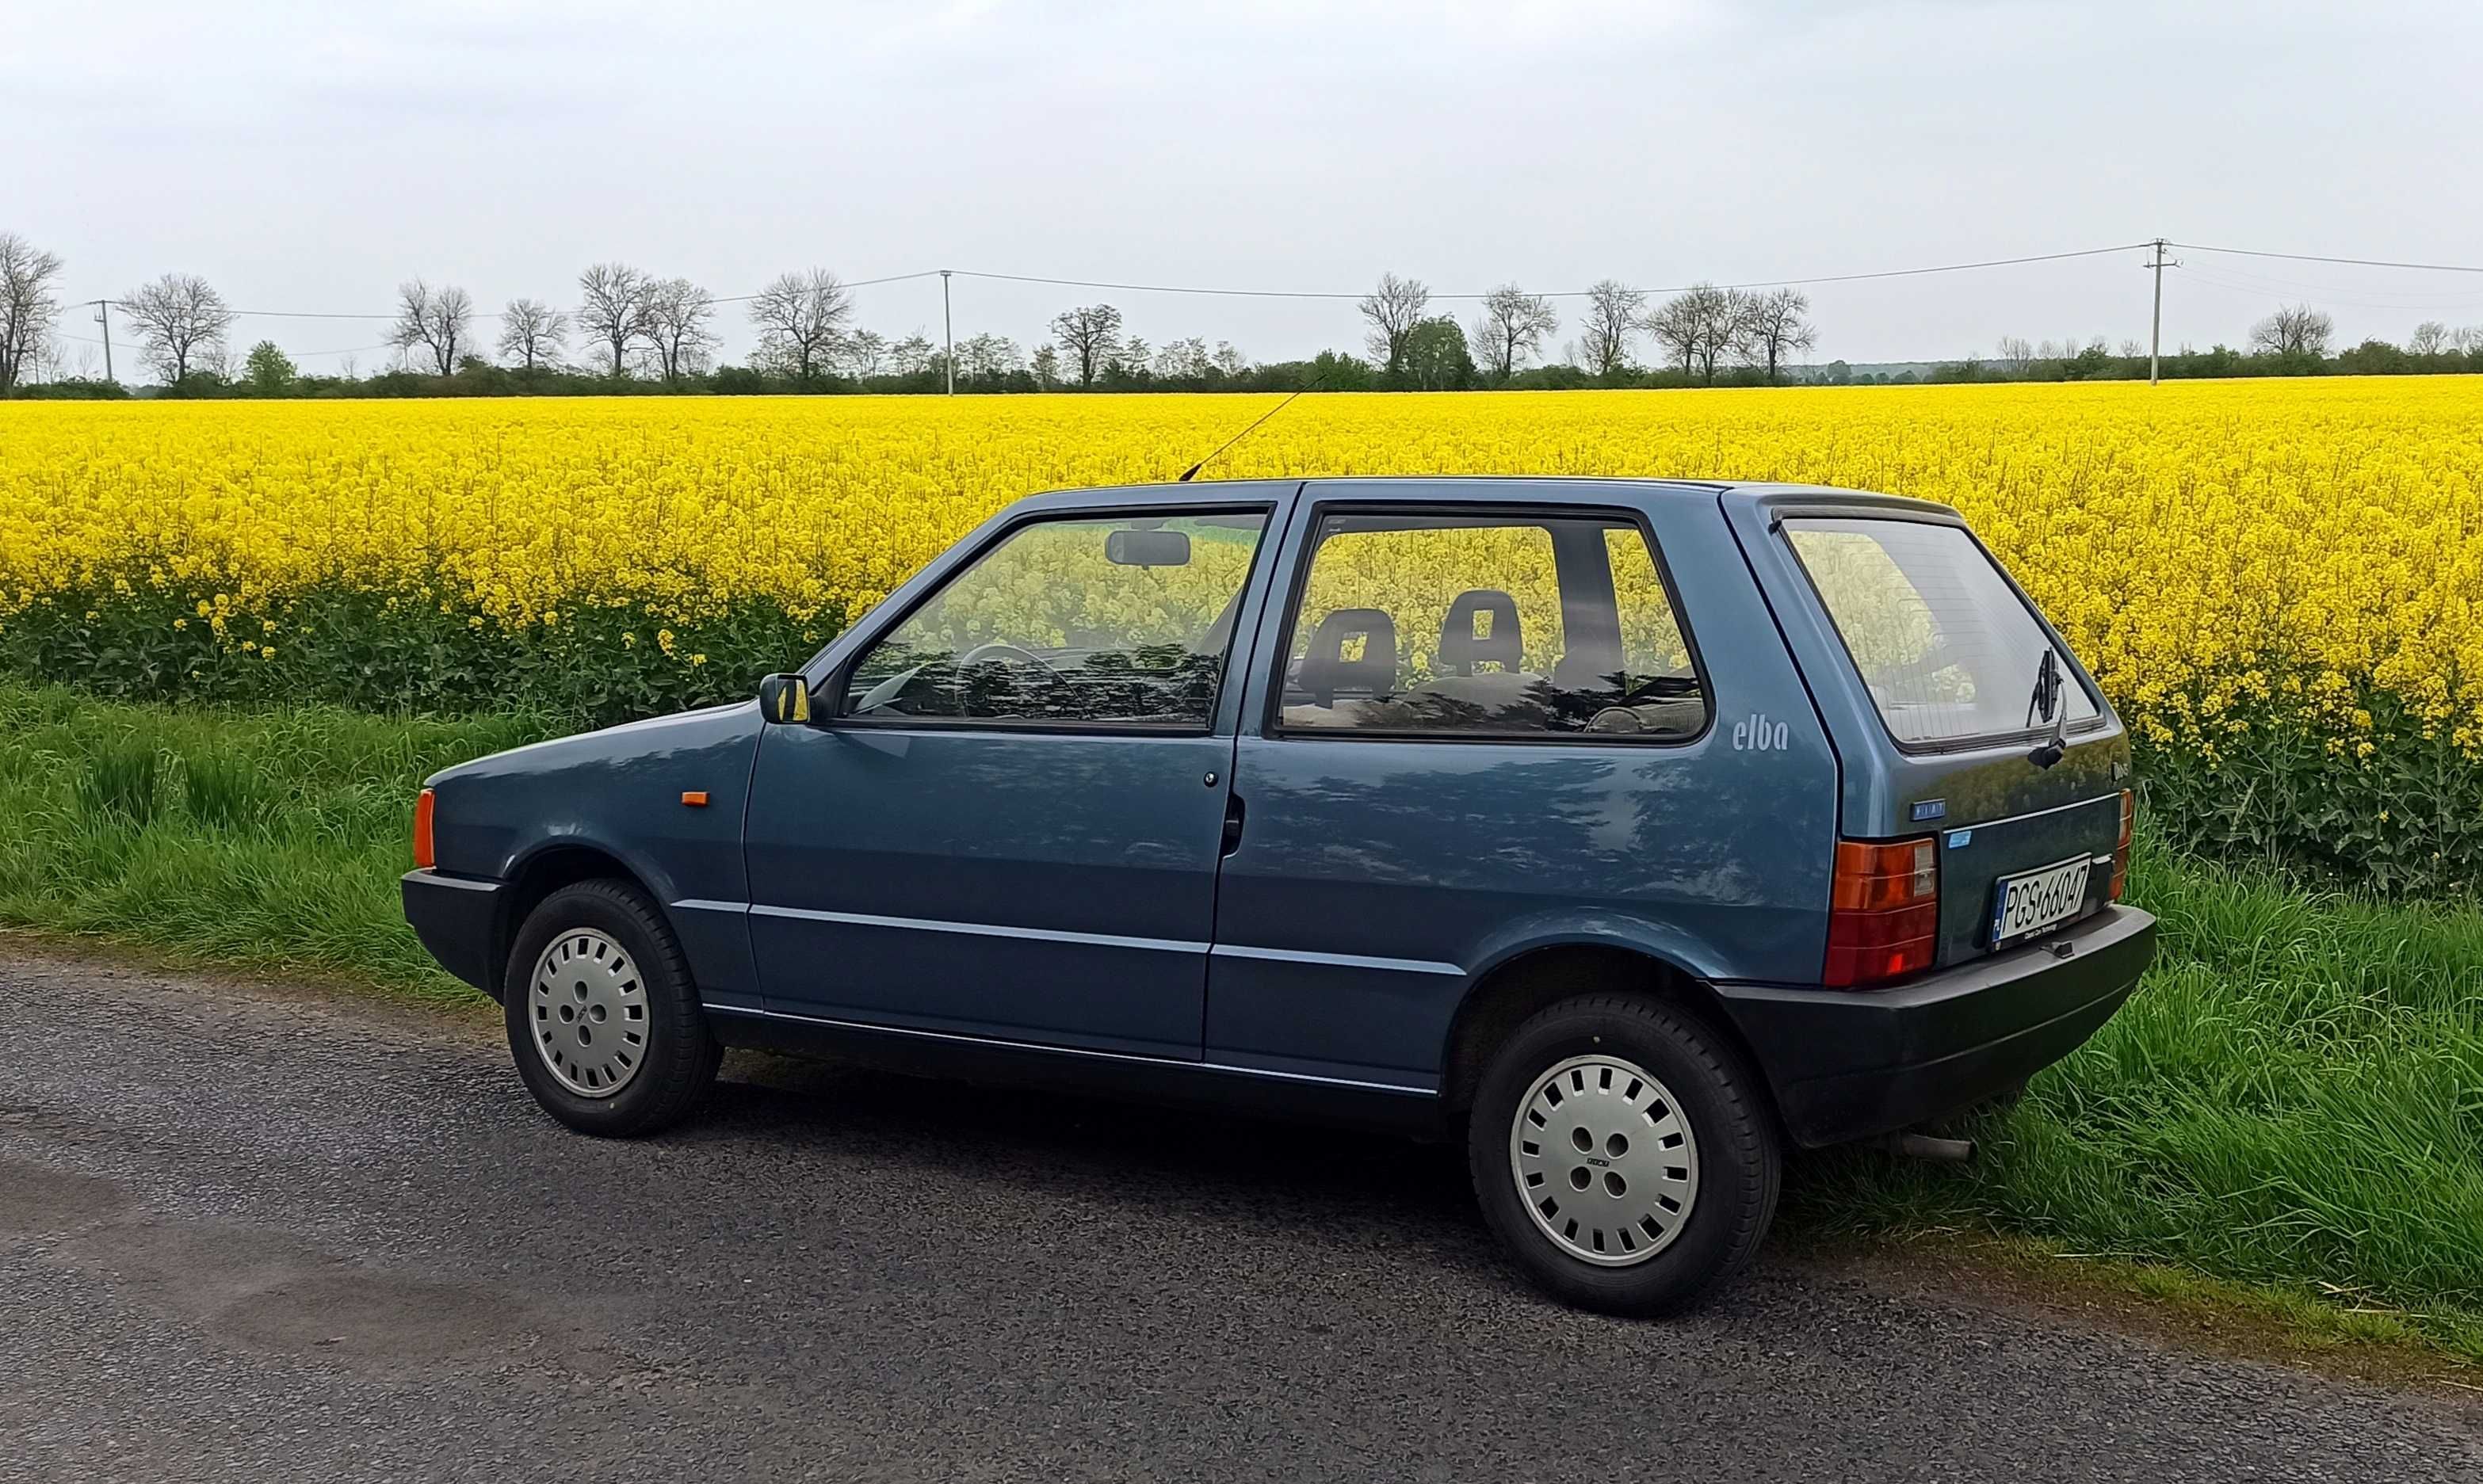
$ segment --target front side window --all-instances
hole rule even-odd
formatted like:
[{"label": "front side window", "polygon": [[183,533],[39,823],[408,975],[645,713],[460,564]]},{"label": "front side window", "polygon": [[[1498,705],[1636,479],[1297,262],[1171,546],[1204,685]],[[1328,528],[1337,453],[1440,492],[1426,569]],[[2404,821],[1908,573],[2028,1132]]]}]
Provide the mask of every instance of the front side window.
[{"label": "front side window", "polygon": [[[2037,618],[1964,528],[1891,518],[1786,518],[1783,528],[1891,733],[1901,744],[1932,746],[2019,733],[2050,724],[2034,698],[2043,654],[2055,647]],[[2062,655],[2062,696],[2071,727],[2097,718],[2098,708]]]},{"label": "front side window", "polygon": [[844,715],[867,718],[1188,729],[1208,726],[1225,667],[1235,618],[1266,524],[1263,513],[1051,519],[1020,528],[957,574],[864,653],[845,685]]},{"label": "front side window", "polygon": [[1707,711],[1704,689],[1653,553],[1638,525],[1618,519],[1340,513],[1322,517],[1292,624],[1280,720],[1285,729],[1523,738],[1581,734],[1682,740],[1703,731]]}]

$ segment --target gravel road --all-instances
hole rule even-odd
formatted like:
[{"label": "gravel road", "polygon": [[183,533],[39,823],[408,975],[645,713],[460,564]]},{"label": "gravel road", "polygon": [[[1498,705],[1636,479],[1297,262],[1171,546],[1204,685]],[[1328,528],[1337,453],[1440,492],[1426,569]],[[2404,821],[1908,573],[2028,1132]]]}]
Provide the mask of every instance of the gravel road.
[{"label": "gravel road", "polygon": [[1520,1286],[1492,1252],[1452,1154],[1399,1142],[937,1084],[768,1059],[736,1059],[705,1120],[655,1143],[605,1144],[563,1132],[526,1102],[488,1025],[372,1001],[105,967],[0,941],[0,1480],[174,1479],[2469,1479],[2483,1477],[2483,1409],[2235,1361],[1771,1255],[1759,1276],[1689,1320],[1625,1323],[1553,1308]]}]

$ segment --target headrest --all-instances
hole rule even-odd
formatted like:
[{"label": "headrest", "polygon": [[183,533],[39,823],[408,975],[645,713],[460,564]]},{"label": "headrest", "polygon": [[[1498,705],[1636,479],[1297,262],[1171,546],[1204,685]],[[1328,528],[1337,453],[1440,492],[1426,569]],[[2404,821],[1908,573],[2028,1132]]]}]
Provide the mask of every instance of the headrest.
[{"label": "headrest", "polygon": [[[1522,642],[1519,617],[1513,597],[1505,591],[1477,589],[1461,593],[1452,603],[1442,623],[1437,654],[1440,667],[1450,674],[1472,675],[1481,662],[1497,661],[1505,671],[1514,672],[1522,669]],[[1477,634],[1477,615],[1491,614],[1488,637]]]},{"label": "headrest", "polygon": [[[1389,615],[1374,608],[1336,609],[1322,620],[1311,640],[1299,676],[1299,683],[1317,705],[1332,706],[1340,690],[1381,698],[1393,692],[1398,669],[1395,625]],[[1361,657],[1349,661],[1343,656],[1347,641],[1357,634],[1364,638]]]}]

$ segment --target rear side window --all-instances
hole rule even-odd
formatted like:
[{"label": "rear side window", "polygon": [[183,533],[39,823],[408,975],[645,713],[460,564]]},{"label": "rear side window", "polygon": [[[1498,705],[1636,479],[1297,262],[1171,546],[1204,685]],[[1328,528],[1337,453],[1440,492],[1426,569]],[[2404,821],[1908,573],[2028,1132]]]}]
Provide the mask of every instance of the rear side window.
[{"label": "rear side window", "polygon": [[[2046,631],[1977,543],[1958,526],[1885,518],[1787,518],[1783,528],[1888,728],[1902,745],[1935,745],[2012,734],[2049,726],[2033,700],[2042,655],[2053,647]],[[2063,692],[2070,725],[2096,718],[2100,711],[2062,656]]]},{"label": "rear side window", "polygon": [[1618,519],[1383,514],[1331,513],[1322,519],[1290,631],[1280,722],[1291,730],[1525,738],[1579,733],[1680,740],[1703,731],[1707,715],[1703,687],[1654,554],[1638,525]]}]

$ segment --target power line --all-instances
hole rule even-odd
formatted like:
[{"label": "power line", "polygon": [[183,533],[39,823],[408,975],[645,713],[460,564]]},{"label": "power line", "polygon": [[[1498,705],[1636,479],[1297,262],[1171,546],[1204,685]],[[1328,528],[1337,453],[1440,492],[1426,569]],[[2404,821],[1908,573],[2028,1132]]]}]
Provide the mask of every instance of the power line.
[{"label": "power line", "polygon": [[[1703,286],[1736,289],[1795,286],[1951,273],[2095,256],[2150,247],[2152,240],[2095,249],[1913,268],[1707,285],[1688,284],[1640,290],[1649,294],[1677,293]],[[1361,300],[1368,291],[1346,292],[1230,288],[1134,283],[960,270],[954,270],[960,277],[1124,292],[1138,292],[1234,297],[1313,300]],[[1433,292],[1428,297],[1439,300],[1479,300],[1488,296],[1481,292]],[[1590,290],[1546,292],[1533,297],[1559,299],[1589,297]]]},{"label": "power line", "polygon": [[2216,247],[2176,242],[2170,245],[2192,251],[2268,258],[2419,271],[2483,274],[2483,266],[2426,263],[2295,253]]},{"label": "power line", "polygon": [[[951,275],[978,279],[1124,292],[1235,298],[1344,302],[1364,299],[1368,291],[1271,289],[1100,280],[972,270],[923,270],[842,282],[848,290]],[[1683,284],[1640,289],[1647,294],[1671,294],[1704,286],[1736,289],[1807,286],[1949,274],[2077,259],[2154,248],[2154,238],[2098,248],[1896,269],[1741,281],[1714,285]],[[2483,266],[2431,263],[2296,253],[2166,241],[2164,246],[2213,253],[2416,271],[2483,273]],[[390,321],[397,313],[235,309],[235,317],[356,321]],[[1429,298],[1446,301],[1472,301],[1488,297],[1485,292],[1434,292]],[[1535,296],[1550,299],[1588,298],[1589,289],[1554,291]],[[715,298],[714,304],[747,303],[761,296],[758,292]],[[501,311],[482,311],[474,319],[505,319]]]},{"label": "power line", "polygon": [[2414,314],[2458,312],[2483,305],[2483,299],[2472,296],[2461,298],[2427,296],[2416,299],[2363,297],[2349,289],[2242,275],[2238,278],[2194,268],[2190,271],[2194,281],[2240,295],[2290,299],[2298,297],[2307,304],[2401,311]]}]

